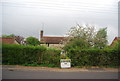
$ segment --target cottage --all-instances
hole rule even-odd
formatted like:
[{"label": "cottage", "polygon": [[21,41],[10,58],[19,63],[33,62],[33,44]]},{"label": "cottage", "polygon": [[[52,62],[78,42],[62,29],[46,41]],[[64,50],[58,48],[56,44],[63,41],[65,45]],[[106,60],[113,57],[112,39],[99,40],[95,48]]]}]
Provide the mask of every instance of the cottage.
[{"label": "cottage", "polygon": [[43,44],[47,44],[48,47],[58,48],[64,46],[60,43],[62,43],[62,41],[64,41],[66,37],[56,37],[44,36],[43,34],[43,30],[41,30],[40,35],[40,43]]}]

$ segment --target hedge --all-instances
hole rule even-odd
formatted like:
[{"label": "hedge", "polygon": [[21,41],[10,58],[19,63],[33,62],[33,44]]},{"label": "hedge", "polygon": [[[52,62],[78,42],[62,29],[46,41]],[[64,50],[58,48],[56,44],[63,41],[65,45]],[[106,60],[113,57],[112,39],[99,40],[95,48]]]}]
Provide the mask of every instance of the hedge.
[{"label": "hedge", "polygon": [[[2,62],[3,64],[16,65],[48,65],[57,66],[57,68],[60,64],[60,54],[61,50],[53,49],[49,49],[45,47],[41,46],[31,46],[15,45],[9,45],[3,44],[2,47]],[[71,61],[72,66],[118,66],[118,56],[120,56],[118,52],[120,51],[116,49],[69,49],[69,51],[67,53],[68,57],[72,60]]]},{"label": "hedge", "polygon": [[32,65],[36,65],[40,64],[38,65],[45,64],[54,64],[55,66],[59,64],[59,58],[60,50],[50,49],[45,48],[47,47],[39,46],[32,46],[16,45],[9,45],[3,44],[2,47],[2,62],[3,64],[16,65],[26,65],[30,64]]},{"label": "hedge", "polygon": [[70,49],[68,53],[68,55],[71,59],[71,62],[72,66],[107,66],[105,67],[110,66],[118,66],[118,56],[119,52],[118,54],[119,51],[114,49],[80,49],[82,50],[76,49]]},{"label": "hedge", "polygon": [[42,60],[43,58],[43,60],[42,64],[46,64],[44,65],[48,64],[47,65],[50,64],[57,66],[61,65],[60,64],[60,54],[61,50],[55,49],[48,49],[44,52],[43,56]]}]

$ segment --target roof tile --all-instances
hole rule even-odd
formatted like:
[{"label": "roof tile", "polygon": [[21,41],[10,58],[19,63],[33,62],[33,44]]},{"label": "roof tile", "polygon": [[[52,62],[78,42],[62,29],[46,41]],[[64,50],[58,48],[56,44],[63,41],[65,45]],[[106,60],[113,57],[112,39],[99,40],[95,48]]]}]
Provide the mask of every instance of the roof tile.
[{"label": "roof tile", "polygon": [[54,44],[58,44],[63,41],[64,41],[66,37],[45,37],[45,35],[42,39],[42,41],[46,42],[44,43]]}]

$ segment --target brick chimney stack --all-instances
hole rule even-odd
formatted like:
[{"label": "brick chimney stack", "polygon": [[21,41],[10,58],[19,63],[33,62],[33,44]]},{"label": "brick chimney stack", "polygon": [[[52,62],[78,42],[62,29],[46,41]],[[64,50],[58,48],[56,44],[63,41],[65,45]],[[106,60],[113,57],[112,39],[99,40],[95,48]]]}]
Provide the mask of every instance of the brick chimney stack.
[{"label": "brick chimney stack", "polygon": [[42,40],[43,36],[43,30],[41,30],[40,33],[40,40]]}]

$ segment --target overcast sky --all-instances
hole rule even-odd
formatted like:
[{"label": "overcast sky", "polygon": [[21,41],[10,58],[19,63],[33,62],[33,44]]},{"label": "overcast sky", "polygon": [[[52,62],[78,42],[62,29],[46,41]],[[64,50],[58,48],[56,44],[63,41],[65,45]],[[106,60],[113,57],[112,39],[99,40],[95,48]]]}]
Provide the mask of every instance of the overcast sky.
[{"label": "overcast sky", "polygon": [[[44,35],[45,35],[52,36],[50,35],[57,36],[64,36],[68,31],[71,27],[76,26],[76,22],[77,23],[81,25],[86,24],[94,25],[96,29],[107,27],[108,36],[109,44],[114,38],[114,37],[118,36],[118,1],[120,0],[2,0],[2,2],[0,5],[1,7],[2,5],[2,14],[0,11],[0,16],[2,16],[2,27],[2,34],[12,34],[19,35],[25,37],[33,36],[39,38],[39,33],[42,28],[44,31]],[[1,12],[1,8],[0,10]],[[0,20],[1,22],[1,18]]]}]

